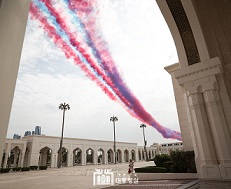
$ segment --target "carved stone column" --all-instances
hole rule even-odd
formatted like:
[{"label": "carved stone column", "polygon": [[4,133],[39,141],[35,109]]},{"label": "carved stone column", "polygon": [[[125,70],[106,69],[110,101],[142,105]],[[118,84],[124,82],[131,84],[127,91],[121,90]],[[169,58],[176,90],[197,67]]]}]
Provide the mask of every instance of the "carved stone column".
[{"label": "carved stone column", "polygon": [[19,156],[18,168],[19,167],[23,167],[24,157],[24,153],[23,155],[22,150]]},{"label": "carved stone column", "polygon": [[6,151],[5,153],[5,157],[4,161],[3,168],[6,168],[9,156],[9,151]]},{"label": "carved stone column", "polygon": [[51,155],[51,163],[50,164],[51,168],[54,167],[56,167],[55,162],[56,162],[56,158],[55,160],[57,153],[55,155],[54,150],[52,150]]},{"label": "carved stone column", "polygon": [[73,157],[71,152],[68,151],[67,160],[67,165],[68,167],[73,166],[73,158],[71,157]]},{"label": "carved stone column", "polygon": [[213,142],[209,125],[207,117],[202,94],[198,93],[193,94],[189,95],[189,103],[192,121],[193,123],[193,129],[195,134],[196,144],[200,158],[200,167],[202,175],[201,176],[206,179],[216,178],[220,178],[220,174],[217,160]]},{"label": "carved stone column", "polygon": [[230,136],[223,109],[221,103],[219,93],[217,89],[212,89],[204,92],[204,96],[208,118],[210,123],[210,127],[213,138],[214,144],[216,151],[216,153],[219,164],[222,180],[230,180],[231,178],[231,145],[230,147],[231,141]]},{"label": "carved stone column", "polygon": [[14,158],[13,167],[16,167],[17,158],[18,158],[19,151],[15,149],[14,152]]}]

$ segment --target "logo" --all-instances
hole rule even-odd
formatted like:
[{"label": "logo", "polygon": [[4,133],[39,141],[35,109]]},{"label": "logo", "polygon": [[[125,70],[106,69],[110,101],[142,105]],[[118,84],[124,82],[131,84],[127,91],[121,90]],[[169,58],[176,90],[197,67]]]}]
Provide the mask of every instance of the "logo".
[{"label": "logo", "polygon": [[93,183],[94,187],[96,185],[114,185],[114,175],[111,169],[95,169],[95,172],[93,174]]},{"label": "logo", "polygon": [[125,183],[132,184],[138,184],[138,180],[137,175],[136,173],[127,174],[123,173],[124,174],[118,173],[115,176],[114,173],[113,174],[112,169],[95,169],[95,172],[93,174],[93,184],[94,186],[99,185],[106,185],[123,184],[127,184]]}]

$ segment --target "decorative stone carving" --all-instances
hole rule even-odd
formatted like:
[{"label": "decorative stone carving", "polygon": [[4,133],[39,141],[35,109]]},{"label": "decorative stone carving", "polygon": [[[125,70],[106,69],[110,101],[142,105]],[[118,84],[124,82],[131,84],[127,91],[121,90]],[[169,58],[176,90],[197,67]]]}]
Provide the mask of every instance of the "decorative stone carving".
[{"label": "decorative stone carving", "polygon": [[205,105],[208,106],[218,105],[220,103],[220,99],[219,95],[218,90],[207,90],[209,91],[205,91],[204,94]]},{"label": "decorative stone carving", "polygon": [[201,94],[191,94],[189,97],[189,102],[190,110],[198,109],[200,108],[204,108],[204,103],[203,98]]},{"label": "decorative stone carving", "polygon": [[188,65],[192,65],[197,63],[200,62],[200,58],[198,50],[194,36],[189,22],[188,18],[186,14],[183,6],[180,0],[166,0],[166,2],[173,17],[180,34],[184,47],[188,62]]}]

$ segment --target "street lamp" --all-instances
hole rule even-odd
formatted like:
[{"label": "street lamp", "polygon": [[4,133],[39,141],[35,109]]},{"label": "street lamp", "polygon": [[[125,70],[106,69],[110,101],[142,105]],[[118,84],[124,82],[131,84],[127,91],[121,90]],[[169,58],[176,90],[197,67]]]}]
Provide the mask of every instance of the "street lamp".
[{"label": "street lamp", "polygon": [[114,164],[116,164],[116,157],[117,159],[116,154],[117,156],[116,151],[116,145],[115,132],[115,122],[119,120],[118,119],[116,116],[112,116],[110,119],[110,121],[114,122],[113,123],[114,131],[114,155],[115,161],[114,159]]},{"label": "street lamp", "polygon": [[59,155],[59,159],[58,168],[61,168],[62,160],[62,150],[63,138],[64,124],[65,116],[65,112],[66,110],[70,110],[70,107],[68,103],[67,105],[64,101],[64,103],[62,103],[59,105],[59,109],[62,110],[63,110],[63,115],[62,130],[60,144]]},{"label": "street lamp", "polygon": [[146,156],[146,161],[148,161],[148,157],[147,154],[148,156],[146,148],[147,142],[145,139],[144,127],[145,129],[146,127],[146,125],[142,123],[140,126],[140,128],[143,128],[143,132],[144,144],[144,149]]}]

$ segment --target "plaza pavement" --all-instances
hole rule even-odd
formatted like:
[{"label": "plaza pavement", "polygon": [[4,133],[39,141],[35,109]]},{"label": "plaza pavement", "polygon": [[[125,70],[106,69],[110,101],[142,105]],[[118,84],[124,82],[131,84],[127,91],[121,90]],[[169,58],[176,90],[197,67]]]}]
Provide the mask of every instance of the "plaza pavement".
[{"label": "plaza pavement", "polygon": [[[56,168],[50,168],[47,170],[41,170],[25,172],[13,172],[2,174],[0,174],[0,189],[96,189],[105,188],[112,189],[116,188],[121,189],[172,189],[180,188],[178,189],[193,188],[208,189],[212,188],[217,189],[231,189],[231,182],[205,181],[200,182],[191,180],[162,180],[144,181],[140,181],[136,184],[124,184],[113,186],[93,186],[93,174],[96,169],[111,169],[115,173],[126,174],[128,169],[128,163],[120,163],[122,164],[98,165],[77,166],[71,167],[64,167],[60,169]],[[135,167],[151,166],[155,164],[151,162],[135,162]]]}]

